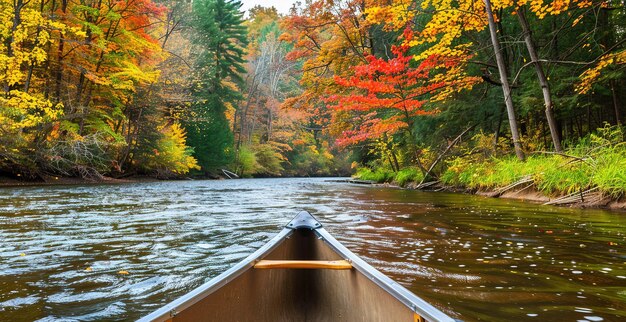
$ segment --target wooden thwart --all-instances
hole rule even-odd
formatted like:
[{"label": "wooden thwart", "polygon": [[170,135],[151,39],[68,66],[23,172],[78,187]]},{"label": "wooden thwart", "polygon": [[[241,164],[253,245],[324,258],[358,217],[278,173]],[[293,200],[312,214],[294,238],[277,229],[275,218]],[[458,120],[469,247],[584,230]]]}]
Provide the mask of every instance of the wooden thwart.
[{"label": "wooden thwart", "polygon": [[275,269],[279,268],[294,269],[329,269],[340,270],[351,269],[352,267],[351,263],[345,260],[323,261],[325,260],[259,260],[254,266],[254,268],[265,269]]}]

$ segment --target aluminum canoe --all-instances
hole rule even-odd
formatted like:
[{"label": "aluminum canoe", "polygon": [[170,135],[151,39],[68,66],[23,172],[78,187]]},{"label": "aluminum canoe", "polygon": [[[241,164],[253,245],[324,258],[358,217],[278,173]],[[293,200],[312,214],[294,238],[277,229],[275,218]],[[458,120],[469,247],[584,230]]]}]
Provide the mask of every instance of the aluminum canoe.
[{"label": "aluminum canoe", "polygon": [[233,267],[199,287],[139,320],[143,322],[154,321],[189,322],[204,321],[420,321],[457,321],[444,313],[372,267],[333,238],[311,214],[303,210],[265,245]]}]

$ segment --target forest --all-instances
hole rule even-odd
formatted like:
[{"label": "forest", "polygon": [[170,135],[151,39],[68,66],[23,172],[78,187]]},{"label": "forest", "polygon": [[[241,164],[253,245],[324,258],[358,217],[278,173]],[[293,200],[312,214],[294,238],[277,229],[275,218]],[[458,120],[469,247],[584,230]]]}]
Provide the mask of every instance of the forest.
[{"label": "forest", "polygon": [[216,177],[232,172],[242,177],[300,176],[344,176],[354,174],[361,179],[421,186],[430,183],[481,190],[530,186],[547,194],[562,195],[595,191],[620,199],[626,191],[626,148],[625,141],[626,5],[623,0],[485,0],[481,1],[411,0],[309,0],[295,3],[288,14],[279,14],[274,8],[257,7],[242,13],[240,1],[211,0],[0,0],[0,168],[0,175],[27,180],[47,180],[58,175],[93,180],[147,175],[159,178]]}]

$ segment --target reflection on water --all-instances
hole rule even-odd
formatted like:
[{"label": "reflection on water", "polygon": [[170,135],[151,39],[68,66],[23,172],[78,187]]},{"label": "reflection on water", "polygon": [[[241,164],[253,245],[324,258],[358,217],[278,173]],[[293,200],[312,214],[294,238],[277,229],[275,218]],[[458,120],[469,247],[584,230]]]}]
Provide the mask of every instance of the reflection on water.
[{"label": "reflection on water", "polygon": [[542,206],[456,194],[431,193],[359,186],[330,182],[320,179],[256,179],[252,180],[169,182],[73,187],[0,188],[0,321],[54,321],[133,320],[182,295],[225,270],[267,242],[299,210],[304,209],[316,214],[335,237],[374,266],[454,317],[465,320],[508,321],[522,319],[542,321],[618,321],[626,319],[626,214],[592,210],[577,210]]}]

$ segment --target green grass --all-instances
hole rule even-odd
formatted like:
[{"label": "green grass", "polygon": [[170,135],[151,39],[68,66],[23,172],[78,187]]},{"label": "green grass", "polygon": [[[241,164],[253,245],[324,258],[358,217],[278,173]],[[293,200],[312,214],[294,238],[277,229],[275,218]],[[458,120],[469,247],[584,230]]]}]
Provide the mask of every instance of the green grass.
[{"label": "green grass", "polygon": [[419,183],[424,177],[418,169],[413,167],[408,167],[400,170],[397,173],[389,169],[383,168],[377,168],[373,170],[365,167],[358,168],[354,177],[363,180],[373,181],[379,183],[386,183],[393,182],[401,186],[405,186],[410,183]]},{"label": "green grass", "polygon": [[416,168],[411,167],[405,168],[400,170],[395,176],[394,182],[403,187],[410,183],[419,183],[423,178],[421,171]]},{"label": "green grass", "polygon": [[592,177],[592,182],[602,191],[614,198],[618,198],[626,194],[626,149],[623,148],[616,151],[605,152],[597,161],[597,168]]},{"label": "green grass", "polygon": [[448,163],[448,167],[440,178],[444,184],[462,186],[474,189],[490,189],[507,186],[527,176],[533,177],[535,187],[540,191],[548,195],[562,195],[598,187],[600,191],[614,198],[618,198],[626,194],[626,149],[605,148],[596,150],[593,156],[584,159],[584,161],[559,155],[530,155],[524,163],[512,156],[478,161],[460,158],[454,159]]},{"label": "green grass", "polygon": [[362,168],[358,168],[356,173],[354,177],[362,180],[366,180],[373,181],[378,183],[382,183],[391,182],[395,176],[395,174],[392,170],[383,168],[378,168],[374,170],[364,167]]}]

